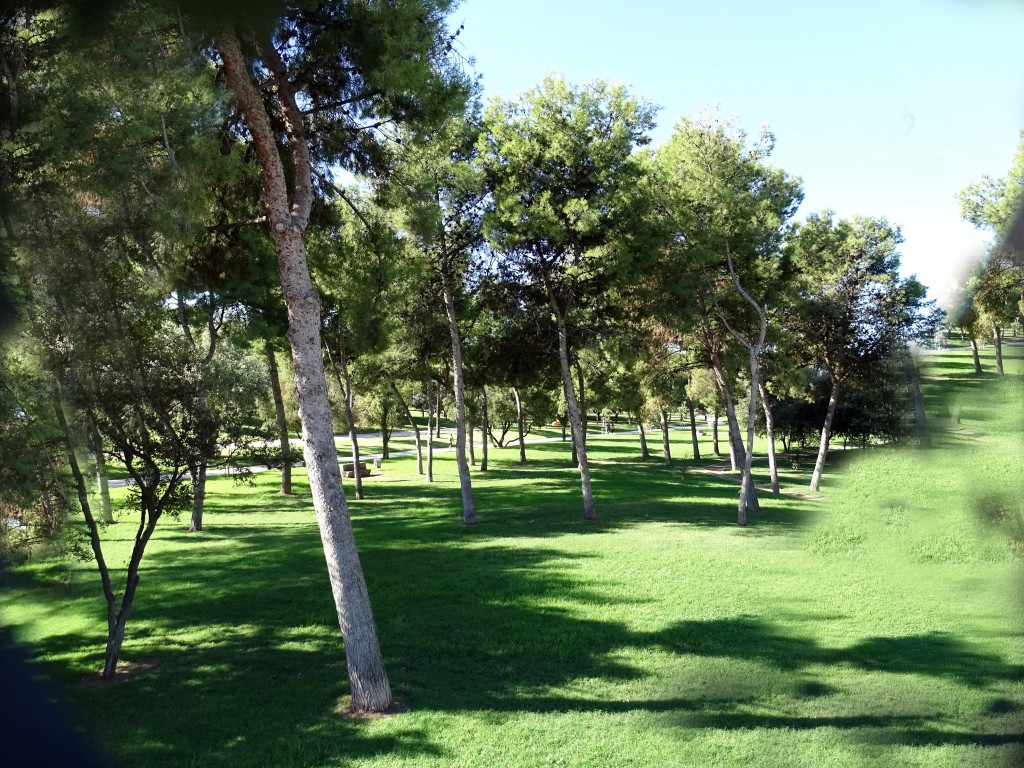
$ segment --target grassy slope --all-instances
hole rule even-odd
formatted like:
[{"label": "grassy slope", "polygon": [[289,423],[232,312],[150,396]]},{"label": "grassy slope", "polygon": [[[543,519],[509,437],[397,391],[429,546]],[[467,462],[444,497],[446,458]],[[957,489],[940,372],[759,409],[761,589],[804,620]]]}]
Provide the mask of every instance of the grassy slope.
[{"label": "grassy slope", "polygon": [[[255,490],[211,480],[206,533],[186,535],[183,522],[166,521],[149,552],[123,658],[159,662],[147,673],[103,689],[78,682],[100,664],[103,632],[96,578],[89,566],[32,565],[14,573],[2,600],[4,622],[14,625],[94,734],[129,765],[605,766],[876,765],[983,766],[1019,761],[1024,685],[1019,595],[1020,503],[1022,359],[1014,357],[1011,381],[979,387],[962,352],[932,357],[930,408],[939,446],[930,452],[869,451],[848,457],[844,471],[828,475],[823,500],[764,499],[765,513],[744,531],[734,526],[736,487],[704,474],[637,458],[636,437],[591,438],[600,521],[583,524],[578,484],[561,443],[530,446],[528,467],[515,464],[516,451],[492,452],[493,471],[473,477],[481,526],[461,528],[454,462],[442,457],[433,487],[415,478],[412,458],[389,462],[383,475],[367,481],[368,499],[352,509],[393,685],[411,711],[397,717],[357,723],[332,714],[347,686],[322,556],[307,500],[275,497],[275,473],[259,475]],[[107,530],[113,546],[134,534],[126,521]],[[676,433],[674,452],[689,456],[687,433]],[[791,488],[806,480],[806,468],[787,473]]]}]

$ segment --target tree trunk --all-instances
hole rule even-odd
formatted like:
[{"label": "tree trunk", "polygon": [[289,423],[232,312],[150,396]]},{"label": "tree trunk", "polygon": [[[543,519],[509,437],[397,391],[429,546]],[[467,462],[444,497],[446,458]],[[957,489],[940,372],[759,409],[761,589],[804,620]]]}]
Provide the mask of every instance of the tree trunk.
[{"label": "tree trunk", "polygon": [[560,428],[561,426],[561,438],[563,442],[567,440],[567,428],[568,416],[566,413],[561,419]]},{"label": "tree trunk", "polygon": [[442,428],[441,421],[443,401],[443,388],[439,383],[437,390],[435,420],[436,438],[440,440],[442,433]]},{"label": "tree trunk", "polygon": [[409,406],[392,378],[390,384],[391,388],[395,395],[400,407],[404,412],[414,432],[417,462],[417,475],[424,475],[422,447],[420,429],[412,415]]},{"label": "tree trunk", "polygon": [[584,438],[584,428],[581,422],[580,411],[576,398],[569,359],[568,334],[565,316],[558,306],[553,293],[549,288],[549,297],[557,319],[560,363],[566,404],[572,432],[573,443],[578,461],[582,489],[584,512],[584,519],[591,520],[596,519],[596,509],[592,493],[590,475]]},{"label": "tree trunk", "polygon": [[427,423],[426,427],[427,443],[426,479],[428,483],[433,483],[433,443],[434,435],[433,431],[434,427],[434,401],[432,398],[432,387],[428,381],[426,398],[427,404]]},{"label": "tree trunk", "polygon": [[906,363],[909,382],[915,405],[915,429],[919,444],[922,448],[931,448],[930,436],[928,430],[924,399],[921,387],[920,374],[912,355],[908,351]]},{"label": "tree trunk", "polygon": [[979,351],[977,341],[973,334],[972,334],[970,338],[973,360],[975,374],[978,375],[982,374],[983,370],[981,365]]},{"label": "tree trunk", "polygon": [[575,363],[578,385],[578,414],[582,414],[582,422],[583,430],[581,434],[582,445],[586,446],[588,431],[588,426],[589,420],[587,416],[586,405],[586,398],[585,383],[582,368],[578,361]]},{"label": "tree trunk", "polygon": [[672,466],[672,460],[670,446],[669,435],[668,414],[666,409],[663,406],[660,410],[660,420],[662,436],[663,452],[663,458],[666,466]]},{"label": "tree trunk", "polygon": [[102,447],[102,441],[96,428],[95,424],[90,424],[90,437],[91,447],[95,457],[95,472],[99,494],[101,513],[101,519],[104,524],[111,524],[115,522],[112,513],[112,506],[110,497],[106,463]]},{"label": "tree trunk", "polygon": [[521,398],[518,388],[514,386],[511,388],[516,406],[519,449],[519,463],[526,463],[525,442],[525,424]]},{"label": "tree trunk", "polygon": [[276,252],[279,273],[288,316],[288,337],[291,346],[304,443],[304,453],[311,491],[347,661],[353,710],[376,712],[387,711],[394,701],[380,650],[378,638],[341,481],[321,349],[319,299],[311,281],[303,240],[312,202],[311,162],[304,121],[290,84],[272,53],[267,62],[285,118],[289,156],[293,165],[293,200],[289,200],[288,184],[276,138],[261,94],[254,85],[233,29],[219,29],[215,41],[221,56],[227,84],[235,97],[248,128],[261,173],[262,198]]},{"label": "tree trunk", "polygon": [[[116,599],[103,553],[97,523],[93,517],[86,484],[78,463],[74,443],[58,390],[53,397],[54,410],[64,437],[68,461],[74,478],[80,504],[86,523],[91,547],[96,560],[106,605],[108,635],[103,674],[103,679],[109,679],[115,672],[121,641],[115,643],[116,607]],[[120,636],[123,640],[123,628]]]},{"label": "tree trunk", "polygon": [[460,484],[463,512],[463,524],[468,525],[475,525],[477,521],[472,491],[470,472],[466,457],[466,414],[461,342],[453,293],[446,237],[442,228],[439,240],[439,244],[442,260],[441,277],[443,300],[445,305],[452,351],[454,396],[456,405],[456,458]]},{"label": "tree trunk", "polygon": [[470,416],[467,420],[467,441],[469,453],[469,458],[471,466],[476,466],[477,463],[475,453],[475,433],[474,424]]},{"label": "tree trunk", "polygon": [[207,461],[205,457],[201,457],[197,463],[190,467],[190,475],[193,494],[193,501],[189,532],[197,532],[203,529],[203,518],[207,473]]},{"label": "tree trunk", "polygon": [[832,424],[840,397],[840,385],[833,379],[826,416],[821,435],[819,450],[810,484],[810,491],[818,491],[824,467],[831,434]]},{"label": "tree trunk", "polygon": [[[344,403],[344,409],[349,430],[353,467],[354,491],[357,500],[363,500],[364,496],[360,468],[361,460],[356,427],[354,419],[353,397],[354,397],[350,374],[347,362],[347,351],[343,339],[338,340],[339,345],[338,366],[340,367],[342,391]],[[384,453],[386,458],[386,447]]]},{"label": "tree trunk", "polygon": [[774,417],[768,401],[768,392],[759,374],[758,379],[758,389],[760,394],[762,407],[766,422],[766,435],[771,482],[771,492],[777,496],[780,492],[776,455]]},{"label": "tree trunk", "polygon": [[480,467],[480,471],[487,471],[488,467],[489,428],[488,409],[488,401],[486,387],[481,387],[481,413],[482,451]]},{"label": "tree trunk", "polygon": [[1002,327],[996,324],[993,324],[993,336],[996,359],[997,374],[1000,376],[1004,375],[1002,348]]},{"label": "tree trunk", "polygon": [[287,421],[275,352],[269,339],[265,339],[264,350],[270,378],[275,410],[282,461],[281,495],[292,495],[292,458]]},{"label": "tree trunk", "polygon": [[713,446],[713,454],[717,457],[721,456],[718,425],[719,419],[719,413],[717,409],[713,412],[712,432]]},{"label": "tree trunk", "polygon": [[695,415],[695,411],[693,401],[687,400],[688,411],[689,415],[693,458],[696,462],[700,460],[700,455]]},{"label": "tree trunk", "polygon": [[638,414],[637,418],[638,432],[641,446],[642,458],[650,458],[650,455],[643,423],[640,416]]}]

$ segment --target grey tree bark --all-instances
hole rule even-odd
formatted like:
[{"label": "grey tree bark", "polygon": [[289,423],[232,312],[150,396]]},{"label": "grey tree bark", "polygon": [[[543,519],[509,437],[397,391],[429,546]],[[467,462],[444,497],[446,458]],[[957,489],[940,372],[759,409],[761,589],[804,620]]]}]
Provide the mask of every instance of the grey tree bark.
[{"label": "grey tree bark", "polygon": [[441,262],[441,280],[443,300],[445,306],[452,352],[453,370],[453,385],[456,408],[456,459],[459,477],[463,512],[463,524],[468,525],[476,525],[477,519],[472,491],[471,477],[466,455],[467,419],[466,411],[461,341],[452,286],[451,266],[443,227],[439,239]]},{"label": "grey tree bark", "polygon": [[426,479],[428,483],[433,483],[433,457],[434,401],[432,398],[432,386],[428,380],[426,397],[427,405],[427,422],[426,426],[427,446]]},{"label": "grey tree bark", "polygon": [[906,365],[908,378],[915,405],[915,431],[920,446],[924,448],[931,448],[931,442],[928,429],[924,398],[921,387],[920,374],[912,353],[907,352]]},{"label": "grey tree bark", "polygon": [[357,432],[354,415],[354,394],[347,359],[346,347],[343,339],[338,340],[338,360],[335,373],[342,393],[344,409],[349,430],[349,434],[353,467],[354,492],[357,500],[363,500],[364,496],[360,466],[361,459]]},{"label": "grey tree bark", "polygon": [[519,448],[519,463],[526,463],[525,440],[525,423],[521,397],[518,388],[514,386],[511,389],[516,406],[517,416],[517,424]]},{"label": "grey tree bark", "polygon": [[417,463],[417,475],[424,475],[423,459],[423,455],[420,430],[417,423],[413,417],[409,407],[393,379],[390,382],[390,386],[395,395],[401,409],[402,409],[414,432]]},{"label": "grey tree bark", "polygon": [[688,411],[690,422],[691,439],[693,458],[696,461],[701,459],[700,455],[697,431],[694,405],[691,400],[687,400]]},{"label": "grey tree bark", "polygon": [[104,524],[111,524],[115,522],[112,513],[112,507],[109,490],[109,485],[105,457],[103,451],[102,441],[94,424],[90,424],[90,447],[95,457],[95,472],[99,494],[101,519]]},{"label": "grey tree bark", "polygon": [[777,496],[780,492],[777,464],[774,418],[768,399],[768,394],[762,377],[758,375],[758,389],[760,394],[762,409],[765,416],[766,426],[766,435],[771,483],[771,492]]},{"label": "grey tree bark", "polygon": [[486,387],[481,387],[481,428],[482,438],[480,471],[487,471],[488,467],[489,420],[488,415],[488,400]]},{"label": "grey tree bark", "polygon": [[596,509],[593,497],[583,429],[570,366],[568,344],[568,333],[564,311],[559,306],[552,289],[548,286],[549,298],[557,320],[560,362],[565,399],[572,433],[573,444],[577,457],[581,480],[585,520],[592,520],[596,518]]},{"label": "grey tree bark", "polygon": [[716,457],[720,457],[721,455],[719,435],[718,424],[720,415],[717,409],[713,413],[712,431],[713,447],[713,452]]},{"label": "grey tree bark", "polygon": [[996,359],[997,374],[1000,376],[1004,375],[1003,357],[1002,350],[1002,330],[1001,326],[997,324],[993,324],[993,337]]},{"label": "grey tree bark", "polygon": [[264,351],[271,383],[282,462],[282,474],[280,495],[292,496],[292,454],[288,431],[288,426],[275,351],[269,339],[264,343]]},{"label": "grey tree bark", "polygon": [[672,466],[672,461],[669,437],[669,432],[668,415],[667,411],[664,407],[660,407],[660,421],[662,436],[663,459],[666,466]]},{"label": "grey tree bark", "polygon": [[304,238],[312,203],[312,169],[303,116],[282,65],[271,48],[263,60],[273,84],[281,110],[294,174],[292,200],[275,134],[260,91],[254,85],[234,31],[224,27],[216,33],[215,44],[221,56],[227,84],[236,99],[250,133],[261,174],[262,199],[275,249],[288,318],[288,337],[291,346],[310,488],[345,650],[354,710],[382,713],[392,706],[393,696],[383,662],[368,593],[359,558],[341,480],[321,350],[319,300],[311,280],[306,258]]},{"label": "grey tree bark", "polygon": [[833,380],[824,424],[822,430],[819,448],[810,484],[810,490],[818,491],[831,436],[832,425],[839,400],[841,388],[840,383]]},{"label": "grey tree bark", "polygon": [[973,334],[970,338],[975,375],[979,375],[982,374],[983,370],[981,365],[978,345],[977,340]]},{"label": "grey tree bark", "polygon": [[637,416],[638,433],[640,439],[642,458],[650,458],[650,455],[643,423],[639,414]]}]

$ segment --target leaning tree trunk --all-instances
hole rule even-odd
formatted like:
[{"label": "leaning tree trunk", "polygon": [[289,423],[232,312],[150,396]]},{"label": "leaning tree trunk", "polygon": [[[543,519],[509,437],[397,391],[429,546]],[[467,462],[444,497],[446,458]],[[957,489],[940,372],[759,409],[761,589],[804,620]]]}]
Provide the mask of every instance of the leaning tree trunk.
[{"label": "leaning tree trunk", "polygon": [[780,492],[776,454],[774,417],[768,399],[768,394],[762,378],[758,375],[758,390],[760,394],[762,409],[765,414],[767,447],[771,482],[771,492],[777,496]]},{"label": "leaning tree trunk", "polygon": [[586,409],[586,397],[585,382],[582,367],[577,360],[575,367],[577,375],[578,387],[578,413],[582,415],[582,420],[583,430],[581,434],[581,440],[584,447],[587,441],[589,420]]},{"label": "leaning tree trunk", "polygon": [[[745,465],[746,459],[742,438],[731,393],[726,382],[725,372],[717,353],[712,351],[712,369],[718,389],[726,410],[730,456],[733,471]],[[756,496],[756,490],[752,483],[743,484],[741,480],[741,496],[740,504],[745,506],[746,511],[759,511],[759,503]],[[738,515],[738,524],[742,525],[746,522],[739,522],[740,517],[745,518],[745,512]]]},{"label": "leaning tree trunk", "polygon": [[468,525],[475,525],[477,521],[471,483],[471,477],[466,455],[467,420],[464,390],[464,379],[460,336],[448,262],[447,242],[443,229],[439,241],[443,265],[441,271],[442,293],[447,316],[453,363],[453,384],[456,409],[456,459],[460,483],[463,512],[463,524]]},{"label": "leaning tree trunk", "polygon": [[201,457],[189,469],[193,495],[193,503],[189,529],[189,532],[197,532],[202,530],[208,464],[205,457]]},{"label": "leaning tree trunk", "polygon": [[1002,348],[1002,327],[996,324],[993,324],[993,336],[996,360],[997,373],[1000,377],[1004,375]]},{"label": "leaning tree trunk", "polygon": [[90,440],[93,453],[95,457],[95,472],[99,494],[101,513],[101,519],[104,524],[111,524],[115,522],[112,513],[112,507],[109,490],[108,474],[101,439],[94,423],[90,425]]},{"label": "leaning tree trunk", "polygon": [[489,428],[488,407],[488,400],[485,386],[481,388],[481,430],[482,438],[480,471],[487,471],[488,467]]},{"label": "leaning tree trunk", "polygon": [[826,416],[821,435],[820,446],[810,484],[810,490],[818,491],[831,436],[832,425],[840,397],[840,384],[833,378]]},{"label": "leaning tree trunk", "polygon": [[978,345],[975,337],[972,333],[970,340],[975,374],[978,375],[982,374],[983,370],[981,365]]},{"label": "leaning tree trunk", "polygon": [[338,367],[340,367],[342,391],[346,421],[348,425],[353,467],[354,491],[357,500],[363,500],[364,496],[360,468],[360,453],[357,432],[354,418],[353,397],[353,391],[350,373],[347,362],[347,354],[343,339],[339,339]]},{"label": "leaning tree trunk", "polygon": [[669,430],[667,409],[660,407],[660,421],[662,436],[663,456],[664,462],[666,466],[672,466],[672,461],[669,437]]},{"label": "leaning tree trunk", "polygon": [[700,455],[697,430],[696,426],[695,411],[693,401],[687,399],[687,404],[690,422],[691,439],[692,445],[693,459],[696,461],[700,460]]},{"label": "leaning tree trunk", "polygon": [[927,421],[924,398],[921,387],[920,374],[912,353],[908,351],[906,361],[906,366],[909,383],[915,406],[915,431],[921,448],[930,448],[931,444]]},{"label": "leaning tree trunk", "polygon": [[282,461],[281,495],[292,495],[292,459],[287,420],[276,357],[271,343],[268,338],[263,345],[271,383]]},{"label": "leaning tree trunk", "polygon": [[424,475],[423,460],[423,456],[420,429],[414,418],[408,405],[392,378],[390,384],[391,388],[395,395],[400,408],[402,409],[414,432],[417,463],[417,475]]},{"label": "leaning tree trunk", "polygon": [[526,463],[525,442],[525,423],[521,398],[518,388],[514,386],[511,388],[516,406],[517,416],[517,424],[519,448],[519,463]]},{"label": "leaning tree trunk", "polygon": [[580,472],[585,520],[592,520],[596,518],[596,509],[593,497],[583,429],[569,362],[568,333],[565,316],[558,306],[553,293],[549,287],[549,296],[557,321],[559,345],[559,354],[563,385],[574,445]]},{"label": "leaning tree trunk", "polygon": [[272,48],[265,62],[285,119],[287,154],[293,165],[293,199],[289,199],[289,185],[273,126],[261,94],[250,78],[249,69],[233,29],[219,29],[214,42],[221,56],[226,81],[245,120],[260,169],[262,201],[270,227],[288,318],[288,336],[291,347],[310,489],[324,551],[348,667],[353,710],[379,712],[391,708],[393,696],[383,662],[368,593],[359,558],[341,480],[321,348],[319,299],[311,280],[306,257],[304,238],[312,202],[312,169],[304,117],[297,104],[292,86]]},{"label": "leaning tree trunk", "polygon": [[427,444],[426,479],[428,483],[433,483],[433,439],[434,417],[434,402],[432,398],[431,386],[428,381],[426,397],[427,405],[427,422],[426,426]]},{"label": "leaning tree trunk", "polygon": [[641,416],[638,413],[637,418],[638,432],[640,440],[642,458],[650,458],[649,448],[647,443],[645,431]]}]

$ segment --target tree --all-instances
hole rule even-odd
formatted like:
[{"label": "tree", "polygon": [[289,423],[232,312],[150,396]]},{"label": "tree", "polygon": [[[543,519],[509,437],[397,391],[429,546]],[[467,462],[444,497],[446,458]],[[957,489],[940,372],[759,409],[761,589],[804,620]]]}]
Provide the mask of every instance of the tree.
[{"label": "tree", "polygon": [[[732,444],[741,466],[742,479],[736,522],[745,526],[747,509],[757,506],[751,468],[757,399],[760,393],[760,357],[765,348],[769,322],[767,307],[776,302],[785,271],[780,249],[787,225],[803,197],[798,181],[767,163],[774,146],[774,136],[765,130],[754,144],[748,146],[745,132],[728,121],[710,115],[680,119],[669,142],[658,150],[658,180],[661,200],[672,236],[663,252],[670,264],[662,270],[689,273],[703,317],[699,319],[712,367],[725,401]],[[747,353],[748,406],[746,444],[744,449],[723,363],[724,352],[720,332],[723,328]],[[682,307],[675,313],[682,319],[692,310]]]},{"label": "tree", "polygon": [[282,289],[288,312],[290,342],[302,423],[306,464],[346,652],[354,710],[383,711],[392,705],[392,694],[384,666],[339,474],[321,350],[319,301],[306,264],[305,238],[315,194],[314,179],[328,178],[330,164],[340,162],[353,170],[369,169],[380,156],[377,130],[389,121],[403,122],[450,111],[453,95],[462,96],[446,72],[444,54],[451,44],[442,19],[448,4],[426,0],[395,6],[339,1],[309,6],[291,3],[271,33],[260,37],[244,53],[241,40],[254,38],[250,31],[222,22],[215,27],[215,41],[229,89],[238,106],[261,172],[261,198],[277,257]]},{"label": "tree", "polygon": [[435,131],[409,137],[403,144],[401,163],[391,178],[393,198],[406,210],[405,228],[409,230],[434,271],[439,282],[451,347],[453,391],[456,409],[456,459],[460,482],[464,525],[475,525],[477,521],[466,449],[467,429],[462,335],[459,328],[461,295],[465,287],[463,276],[469,268],[473,253],[482,242],[481,221],[484,205],[483,177],[473,161],[479,129],[479,116],[471,113],[448,122]]},{"label": "tree", "polygon": [[596,516],[583,435],[583,426],[571,369],[573,315],[602,300],[615,275],[628,263],[626,251],[614,248],[614,233],[627,227],[633,217],[632,192],[640,175],[640,166],[633,157],[633,148],[648,141],[647,132],[653,125],[653,108],[630,95],[625,88],[598,82],[577,88],[554,76],[549,76],[517,102],[493,101],[486,113],[480,153],[493,203],[483,222],[490,243],[501,252],[506,270],[546,302],[556,322],[563,389],[580,470],[585,520]]},{"label": "tree", "polygon": [[857,381],[866,382],[887,376],[885,366],[906,343],[909,330],[914,327],[924,306],[925,288],[914,278],[899,277],[901,232],[884,219],[858,218],[834,221],[831,211],[820,214],[812,214],[791,240],[790,254],[799,276],[790,328],[800,334],[802,345],[811,360],[827,373],[831,387],[817,458],[810,486],[812,490],[818,490],[832,432],[833,421],[846,387]]}]

